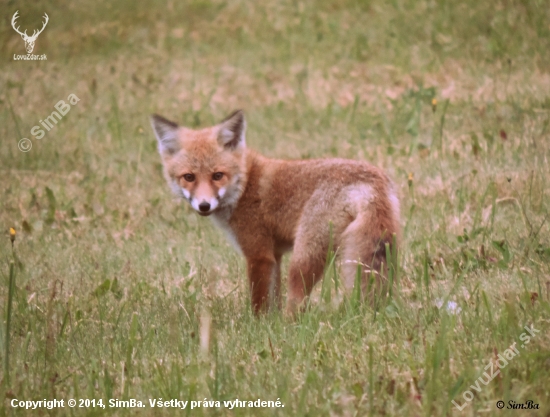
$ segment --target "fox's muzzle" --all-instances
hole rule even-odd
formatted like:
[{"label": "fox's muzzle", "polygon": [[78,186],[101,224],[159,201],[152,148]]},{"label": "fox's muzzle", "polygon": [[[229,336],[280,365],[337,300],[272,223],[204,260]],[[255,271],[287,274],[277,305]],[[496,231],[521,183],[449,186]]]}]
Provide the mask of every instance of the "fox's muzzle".
[{"label": "fox's muzzle", "polygon": [[198,214],[202,216],[208,216],[213,213],[219,204],[217,198],[213,197],[209,201],[203,199],[200,203],[198,199],[194,198],[190,200],[191,205]]}]

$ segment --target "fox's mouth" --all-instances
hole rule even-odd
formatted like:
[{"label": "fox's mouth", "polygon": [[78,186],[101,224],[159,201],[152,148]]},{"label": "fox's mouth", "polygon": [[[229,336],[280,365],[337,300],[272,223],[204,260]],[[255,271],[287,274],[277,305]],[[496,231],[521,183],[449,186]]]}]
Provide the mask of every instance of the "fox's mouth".
[{"label": "fox's mouth", "polygon": [[213,210],[212,210],[208,212],[204,212],[198,211],[196,212],[201,216],[206,217],[212,214],[213,212]]}]

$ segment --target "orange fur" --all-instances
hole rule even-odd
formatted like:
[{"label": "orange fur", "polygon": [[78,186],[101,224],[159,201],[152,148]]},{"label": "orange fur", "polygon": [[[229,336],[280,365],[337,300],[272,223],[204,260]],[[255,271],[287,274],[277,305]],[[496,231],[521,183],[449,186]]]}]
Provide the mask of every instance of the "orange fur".
[{"label": "orange fur", "polygon": [[392,244],[392,234],[399,235],[399,203],[391,182],[383,171],[364,162],[340,159],[325,159],[286,161],[266,158],[245,147],[245,120],[241,111],[236,111],[218,125],[200,130],[187,129],[156,115],[152,117],[152,125],[158,140],[165,176],[173,191],[187,200],[199,214],[209,216],[225,231],[246,257],[253,312],[266,311],[273,298],[280,307],[280,266],[283,253],[293,249],[289,272],[287,309],[292,313],[297,310],[322,276],[332,230],[334,247],[340,252],[345,287],[353,288],[358,262],[366,266],[365,271],[372,269],[383,275],[382,265],[387,263],[385,257],[385,243]]}]

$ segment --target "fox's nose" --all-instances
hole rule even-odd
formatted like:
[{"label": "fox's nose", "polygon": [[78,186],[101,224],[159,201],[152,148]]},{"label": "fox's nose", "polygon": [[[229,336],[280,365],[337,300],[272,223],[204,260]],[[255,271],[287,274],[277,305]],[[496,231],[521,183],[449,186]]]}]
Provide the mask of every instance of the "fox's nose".
[{"label": "fox's nose", "polygon": [[210,204],[207,202],[201,202],[198,207],[201,212],[208,212],[210,209]]}]

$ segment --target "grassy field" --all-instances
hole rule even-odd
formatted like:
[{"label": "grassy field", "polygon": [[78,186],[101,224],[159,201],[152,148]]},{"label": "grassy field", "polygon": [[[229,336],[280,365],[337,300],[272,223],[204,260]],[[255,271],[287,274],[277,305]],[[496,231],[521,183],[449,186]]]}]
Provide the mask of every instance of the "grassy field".
[{"label": "grassy field", "polygon": [[[334,0],[311,1],[142,1],[40,0],[32,2],[3,1],[0,25],[0,229],[1,385],[0,415],[162,415],[341,416],[394,415],[405,416],[550,415],[550,9],[546,1]],[[397,185],[402,203],[403,246],[400,255],[400,280],[393,298],[381,301],[376,308],[347,301],[335,307],[337,275],[328,270],[323,295],[317,288],[309,310],[294,322],[275,312],[256,320],[250,310],[244,261],[209,221],[196,215],[186,204],[173,200],[164,179],[148,117],[153,111],[190,127],[212,125],[236,108],[244,109],[248,122],[247,143],[267,156],[283,158],[342,157],[366,160],[386,169]],[[9,24],[16,9],[22,30],[40,27],[44,11],[51,20],[36,42],[34,54],[47,54],[47,61],[14,61],[13,54],[25,54],[24,43]],[[73,93],[79,100],[57,124],[39,140],[30,131]],[[27,411],[12,407],[12,400],[22,401],[64,398],[65,409]],[[285,408],[225,407],[223,401],[280,401]],[[498,410],[497,400],[538,403],[539,410]],[[148,400],[189,400],[186,409],[152,408]],[[106,407],[68,408],[67,399],[102,399]],[[144,401],[146,408],[109,408],[108,399]],[[31,139],[32,149],[25,153],[17,148],[21,138]],[[499,374],[489,383],[490,364],[500,362]],[[17,232],[12,252],[8,228]],[[10,292],[10,264],[13,260],[14,285]]]}]

